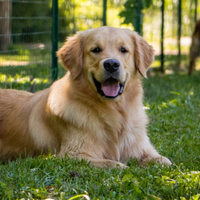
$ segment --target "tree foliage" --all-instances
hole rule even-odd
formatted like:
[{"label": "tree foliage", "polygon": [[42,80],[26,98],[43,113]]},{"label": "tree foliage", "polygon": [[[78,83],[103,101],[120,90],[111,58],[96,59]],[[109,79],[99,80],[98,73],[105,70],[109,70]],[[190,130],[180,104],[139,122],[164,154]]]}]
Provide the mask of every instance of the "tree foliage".
[{"label": "tree foliage", "polygon": [[150,7],[152,5],[153,1],[154,0],[127,0],[125,4],[124,5],[124,10],[122,10],[119,14],[120,17],[124,18],[123,24],[132,24],[135,30],[141,34],[142,34],[143,14],[143,10]]}]

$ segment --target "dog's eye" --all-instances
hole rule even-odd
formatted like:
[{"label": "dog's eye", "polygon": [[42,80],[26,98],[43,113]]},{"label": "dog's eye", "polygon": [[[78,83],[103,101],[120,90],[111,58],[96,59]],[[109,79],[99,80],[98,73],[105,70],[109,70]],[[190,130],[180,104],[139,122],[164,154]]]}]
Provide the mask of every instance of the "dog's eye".
[{"label": "dog's eye", "polygon": [[122,46],[120,50],[123,54],[124,53],[129,52],[123,47]]},{"label": "dog's eye", "polygon": [[102,51],[100,48],[97,47],[93,49],[92,52],[94,53],[98,53]]}]

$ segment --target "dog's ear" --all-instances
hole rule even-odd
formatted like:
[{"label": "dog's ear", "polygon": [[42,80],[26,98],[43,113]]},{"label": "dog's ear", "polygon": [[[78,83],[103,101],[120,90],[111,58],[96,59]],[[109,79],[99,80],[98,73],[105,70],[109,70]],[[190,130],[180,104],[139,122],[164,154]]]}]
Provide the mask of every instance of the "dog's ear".
[{"label": "dog's ear", "polygon": [[82,70],[83,66],[83,46],[81,38],[81,32],[78,32],[77,34],[72,37],[68,37],[67,40],[63,46],[57,51],[57,55],[61,60],[63,65],[66,69],[70,71],[70,75],[72,79],[76,79],[80,74]]},{"label": "dog's ear", "polygon": [[140,36],[136,33],[134,32],[133,36],[134,44],[134,58],[135,66],[136,68],[143,77],[147,78],[146,73],[148,69],[154,60],[154,51],[152,47]]}]

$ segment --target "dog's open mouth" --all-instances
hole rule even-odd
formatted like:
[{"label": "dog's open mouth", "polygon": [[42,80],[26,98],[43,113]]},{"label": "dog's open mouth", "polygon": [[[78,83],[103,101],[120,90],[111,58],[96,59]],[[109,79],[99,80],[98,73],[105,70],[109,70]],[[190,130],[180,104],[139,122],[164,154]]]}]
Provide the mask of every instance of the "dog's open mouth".
[{"label": "dog's open mouth", "polygon": [[117,80],[113,78],[110,78],[105,81],[106,82],[101,83],[99,82],[93,77],[94,82],[98,92],[101,96],[103,96],[107,98],[115,98],[122,94],[123,92],[124,87],[125,83],[126,82],[122,83],[121,83]]}]

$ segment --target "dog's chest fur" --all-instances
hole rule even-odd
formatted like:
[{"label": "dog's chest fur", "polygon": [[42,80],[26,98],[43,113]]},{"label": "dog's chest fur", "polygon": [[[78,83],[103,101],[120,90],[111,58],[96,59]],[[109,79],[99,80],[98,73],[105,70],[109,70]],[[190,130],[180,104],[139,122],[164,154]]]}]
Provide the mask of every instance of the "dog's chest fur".
[{"label": "dog's chest fur", "polygon": [[[138,118],[136,121],[143,116],[144,113],[141,114],[139,110],[132,110],[132,112],[128,109],[132,109],[129,103],[126,105],[120,102],[109,102],[105,104],[101,102],[93,104],[92,101],[83,101],[82,99],[82,104],[74,99],[68,99],[67,102],[68,102],[61,110],[56,108],[56,105],[64,105],[57,101],[52,103],[50,106],[53,113],[61,118],[65,121],[65,125],[60,134],[61,136],[61,146],[60,153],[61,155],[67,153],[70,155],[75,157],[82,154],[87,154],[88,156],[119,161],[126,161],[130,156],[131,152],[131,148],[134,144],[136,140],[137,135],[134,134],[136,127],[134,127],[134,118]],[[133,120],[133,123],[129,122]],[[90,154],[89,156],[88,151]]]}]

